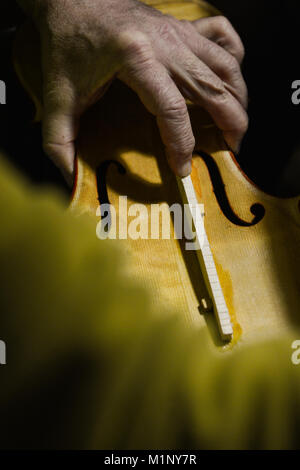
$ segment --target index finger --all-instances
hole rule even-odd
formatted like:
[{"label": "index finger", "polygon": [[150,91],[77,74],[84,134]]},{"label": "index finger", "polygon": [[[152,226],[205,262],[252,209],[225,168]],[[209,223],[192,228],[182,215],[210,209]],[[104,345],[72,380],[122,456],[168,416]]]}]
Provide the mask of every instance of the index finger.
[{"label": "index finger", "polygon": [[131,44],[132,50],[131,55],[123,69],[119,74],[119,78],[134,90],[138,95],[145,106],[156,118],[162,140],[166,148],[166,152],[169,163],[174,172],[180,177],[184,177],[190,174],[192,155],[195,146],[195,142],[188,111],[185,100],[164,66],[157,62],[149,50],[150,45],[147,41],[144,45],[142,42],[138,44]]}]

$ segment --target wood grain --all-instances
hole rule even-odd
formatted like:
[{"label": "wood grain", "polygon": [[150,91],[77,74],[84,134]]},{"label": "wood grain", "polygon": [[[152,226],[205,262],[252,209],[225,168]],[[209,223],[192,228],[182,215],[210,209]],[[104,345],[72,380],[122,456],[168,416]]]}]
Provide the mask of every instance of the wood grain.
[{"label": "wood grain", "polygon": [[[240,218],[249,222],[254,218],[250,210],[252,204],[259,203],[265,208],[265,215],[261,222],[253,226],[238,226],[226,217],[220,207],[206,164],[201,157],[195,155],[192,176],[199,202],[205,205],[205,226],[226,301],[234,327],[233,344],[268,338],[300,323],[300,224],[299,197],[291,199],[281,199],[269,196],[253,185],[239,169],[220,134],[207,115],[198,108],[190,105],[190,113],[196,140],[196,148],[212,156],[219,169],[231,210]],[[128,198],[128,206],[137,203],[144,203],[150,213],[152,204],[161,203],[169,206],[181,200],[174,175],[169,170],[155,120],[144,108],[135,94],[117,80],[100,102],[87,112],[82,121],[78,145],[78,170],[76,186],[70,209],[77,213],[89,212],[95,219],[95,227],[100,218],[95,215],[99,205],[97,185],[95,173],[101,162],[112,159],[121,163],[126,169],[126,175],[120,175],[115,167],[111,166],[107,173],[108,196],[111,203],[118,209],[118,197],[125,194]],[[223,347],[218,335],[215,320],[211,314],[200,314],[199,307],[201,300],[207,293],[196,255],[184,249],[184,241],[171,240],[130,240],[118,241],[127,253],[129,261],[123,271],[146,287],[151,293],[151,301],[154,307],[163,304],[180,312],[187,322],[194,324],[196,328],[209,328],[215,345]],[[202,1],[169,1],[159,2],[148,0],[147,3],[180,19],[190,20],[217,13],[212,7]],[[23,37],[16,45],[15,54],[17,69],[24,84],[38,102],[38,86],[32,75],[38,75],[34,72],[31,48],[31,59],[27,61],[26,42]]]}]

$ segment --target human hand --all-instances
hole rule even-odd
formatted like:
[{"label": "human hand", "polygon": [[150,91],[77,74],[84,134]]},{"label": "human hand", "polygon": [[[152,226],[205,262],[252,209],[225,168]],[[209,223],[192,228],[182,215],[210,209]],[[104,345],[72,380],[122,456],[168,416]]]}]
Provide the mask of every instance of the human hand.
[{"label": "human hand", "polygon": [[192,154],[195,144],[185,98],[205,108],[222,131],[227,144],[237,152],[248,125],[247,109],[247,89],[241,73],[240,65],[244,52],[240,38],[226,19],[222,17],[205,18],[192,22],[180,21],[136,0],[55,0],[19,0],[31,13],[40,32],[43,70],[43,143],[45,151],[62,171],[67,180],[72,181],[74,169],[75,143],[79,128],[80,117],[88,107],[100,98],[113,78],[118,77],[136,92],[147,109],[155,115],[170,166],[176,174],[182,177],[190,174]]}]

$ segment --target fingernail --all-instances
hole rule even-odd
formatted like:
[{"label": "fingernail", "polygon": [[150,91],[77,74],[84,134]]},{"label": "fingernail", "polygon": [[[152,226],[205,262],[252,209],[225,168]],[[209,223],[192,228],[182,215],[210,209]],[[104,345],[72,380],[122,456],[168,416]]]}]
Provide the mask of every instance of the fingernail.
[{"label": "fingernail", "polygon": [[178,176],[180,176],[182,178],[189,176],[192,170],[192,165],[190,160],[186,162],[179,168],[178,169]]},{"label": "fingernail", "polygon": [[236,144],[236,146],[235,151],[237,155],[240,151],[242,142],[243,141],[238,141]]},{"label": "fingernail", "polygon": [[229,150],[231,150],[234,154],[238,154],[240,151],[241,145],[241,141],[237,142],[231,143],[231,146],[227,141],[227,144],[229,148]]}]

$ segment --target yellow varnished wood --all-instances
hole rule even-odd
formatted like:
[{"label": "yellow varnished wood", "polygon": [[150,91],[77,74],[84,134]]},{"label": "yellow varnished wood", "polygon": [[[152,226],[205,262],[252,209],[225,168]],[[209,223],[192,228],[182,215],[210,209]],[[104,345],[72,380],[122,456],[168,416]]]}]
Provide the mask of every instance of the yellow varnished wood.
[{"label": "yellow varnished wood", "polygon": [[[253,217],[249,208],[255,203],[263,204],[266,212],[265,216],[259,224],[249,227],[240,227],[229,221],[222,212],[214,194],[211,180],[206,165],[200,157],[195,156],[192,177],[200,202],[204,203],[206,229],[226,300],[234,326],[234,343],[269,337],[300,323],[300,287],[299,283],[300,249],[300,223],[299,198],[281,199],[269,196],[254,186],[242,173],[225,147],[221,136],[206,114],[190,105],[190,112],[198,149],[212,155],[219,168],[231,207],[242,220],[251,221]],[[144,203],[150,213],[152,204],[163,203],[170,205],[181,200],[175,178],[168,168],[155,120],[145,109],[135,94],[120,82],[116,81],[100,102],[87,112],[82,120],[78,146],[78,164],[77,181],[70,209],[77,213],[88,212],[99,222],[96,212],[99,205],[95,170],[104,160],[118,160],[127,170],[126,175],[120,175],[115,167],[110,167],[107,174],[108,195],[111,203],[118,209],[118,195],[127,195],[129,206],[136,203]],[[129,263],[123,269],[150,290],[154,307],[162,303],[180,311],[186,320],[200,328],[209,327],[216,344],[219,344],[216,326],[212,315],[199,315],[199,304],[206,291],[195,253],[184,251],[184,242],[172,240],[125,240],[120,242],[128,254]],[[148,1],[148,3],[177,18],[190,20],[217,13],[204,2],[196,1]],[[34,83],[32,77],[35,65],[31,61],[31,67],[24,59],[31,35],[28,30],[16,46],[16,65],[23,82],[39,102],[40,98],[40,87]]]}]

